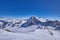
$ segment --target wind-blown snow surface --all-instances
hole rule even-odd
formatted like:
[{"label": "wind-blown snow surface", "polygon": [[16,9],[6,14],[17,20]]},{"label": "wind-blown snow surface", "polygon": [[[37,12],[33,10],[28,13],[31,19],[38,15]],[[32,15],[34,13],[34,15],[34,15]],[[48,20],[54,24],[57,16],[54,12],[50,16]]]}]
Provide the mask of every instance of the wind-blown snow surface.
[{"label": "wind-blown snow surface", "polygon": [[43,30],[45,29],[37,29],[36,31],[27,33],[16,33],[8,32],[4,30],[0,29],[0,40],[60,40],[60,33],[56,31],[52,30],[51,30],[54,34],[55,35],[50,35],[49,31],[47,29]]}]

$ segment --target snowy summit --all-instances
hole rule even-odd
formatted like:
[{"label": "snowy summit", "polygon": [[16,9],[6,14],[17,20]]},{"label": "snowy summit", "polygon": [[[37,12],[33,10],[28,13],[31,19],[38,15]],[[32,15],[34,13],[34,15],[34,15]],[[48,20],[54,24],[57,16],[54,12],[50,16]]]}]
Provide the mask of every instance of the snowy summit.
[{"label": "snowy summit", "polygon": [[[60,21],[56,20],[57,21],[47,20],[49,19],[40,18],[33,16],[27,19],[0,19],[0,40],[60,40]],[[18,36],[17,37],[17,35],[18,35]]]}]

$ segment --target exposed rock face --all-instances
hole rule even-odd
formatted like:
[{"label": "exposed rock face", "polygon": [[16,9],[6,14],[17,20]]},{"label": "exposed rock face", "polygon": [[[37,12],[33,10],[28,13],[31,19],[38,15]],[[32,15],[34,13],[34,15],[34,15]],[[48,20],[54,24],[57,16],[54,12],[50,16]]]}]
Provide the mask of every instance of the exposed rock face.
[{"label": "exposed rock face", "polygon": [[[58,20],[54,21],[48,20],[47,19],[43,19],[36,17],[32,16],[34,17],[30,17],[30,18],[25,21],[27,22],[23,22],[23,20],[19,21],[21,20],[17,21],[16,20],[12,21],[2,20],[0,20],[0,22],[4,24],[0,25],[0,28],[4,28],[9,26],[12,27],[19,27],[17,28],[25,27],[23,28],[28,27],[33,25],[37,25],[39,29],[39,26],[46,26],[55,27],[56,30],[60,29],[60,22]],[[42,21],[44,20],[44,22]]]}]

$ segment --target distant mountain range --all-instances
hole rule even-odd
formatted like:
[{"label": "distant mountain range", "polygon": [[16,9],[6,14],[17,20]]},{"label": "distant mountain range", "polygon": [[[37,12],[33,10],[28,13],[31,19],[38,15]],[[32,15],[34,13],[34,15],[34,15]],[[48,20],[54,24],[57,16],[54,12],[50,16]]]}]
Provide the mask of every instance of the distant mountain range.
[{"label": "distant mountain range", "polygon": [[[60,21],[56,20],[55,21],[49,20],[48,19],[40,18],[33,16],[28,19],[0,19],[0,27],[1,29],[11,29],[12,28],[12,29],[15,28],[15,29],[20,29],[20,28],[27,28],[32,26],[32,28],[35,28],[36,27],[36,30],[37,28],[44,28],[45,29],[45,28],[53,29],[53,30],[60,30]],[[35,27],[33,27],[34,25]],[[42,27],[43,25],[44,27]],[[37,26],[37,27],[36,26]]]}]

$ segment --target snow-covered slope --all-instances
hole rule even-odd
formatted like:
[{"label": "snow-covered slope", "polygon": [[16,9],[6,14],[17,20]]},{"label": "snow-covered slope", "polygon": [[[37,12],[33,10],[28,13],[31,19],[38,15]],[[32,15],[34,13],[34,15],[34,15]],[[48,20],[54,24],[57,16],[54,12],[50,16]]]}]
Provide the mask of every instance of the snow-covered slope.
[{"label": "snow-covered slope", "polygon": [[0,40],[60,40],[60,23],[57,19],[56,21],[48,20],[43,18],[33,17],[35,16],[31,17],[28,19],[0,19]]},{"label": "snow-covered slope", "polygon": [[2,31],[0,31],[0,40],[60,40],[60,33],[56,31],[52,30],[51,30],[54,34],[55,35],[51,35],[48,30],[38,29],[36,31],[28,33],[14,33]]},{"label": "snow-covered slope", "polygon": [[[35,16],[31,17],[28,19],[1,19],[0,22],[0,28],[5,28],[3,29],[8,28],[6,29],[10,28],[8,29],[13,28],[11,29],[16,28],[17,29],[18,28],[25,27],[23,28],[28,27],[33,25],[37,25],[38,27],[41,26],[49,26],[47,27],[51,26],[50,27],[60,28],[60,22],[58,21],[53,21],[42,18],[34,17]],[[1,24],[2,24],[2,25],[1,26]]]}]

